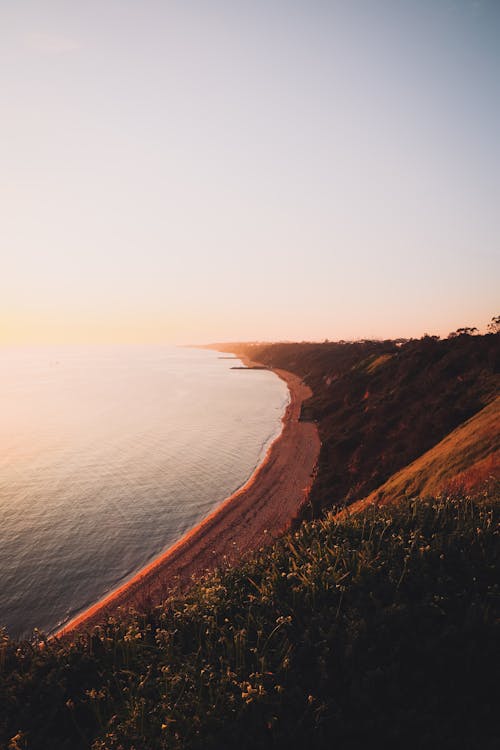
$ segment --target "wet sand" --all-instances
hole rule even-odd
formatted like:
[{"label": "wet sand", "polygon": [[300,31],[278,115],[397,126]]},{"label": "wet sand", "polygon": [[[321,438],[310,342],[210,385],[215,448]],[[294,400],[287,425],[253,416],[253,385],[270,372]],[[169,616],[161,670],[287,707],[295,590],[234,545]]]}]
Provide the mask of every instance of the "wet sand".
[{"label": "wet sand", "polygon": [[286,382],[290,392],[290,401],[284,414],[282,431],[269,448],[263,461],[244,486],[227,498],[220,506],[176,543],[140,571],[130,580],[68,622],[54,635],[61,636],[98,624],[110,616],[124,613],[131,608],[141,609],[146,606],[159,604],[173,588],[185,588],[192,580],[211,570],[235,563],[245,554],[270,542],[288,529],[307,501],[320,449],[320,442],[316,423],[299,421],[302,402],[313,394],[297,375],[274,368],[275,373]]}]

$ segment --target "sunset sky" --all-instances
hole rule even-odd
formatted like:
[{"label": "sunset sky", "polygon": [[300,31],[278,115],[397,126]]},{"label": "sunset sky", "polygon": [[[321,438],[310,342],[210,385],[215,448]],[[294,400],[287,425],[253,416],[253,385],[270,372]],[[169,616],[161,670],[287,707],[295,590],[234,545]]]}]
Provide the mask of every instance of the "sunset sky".
[{"label": "sunset sky", "polygon": [[85,0],[0,0],[0,343],[119,342],[197,343],[240,339],[306,339],[443,335],[463,324],[483,327],[500,309],[500,4],[497,0],[227,0]]}]

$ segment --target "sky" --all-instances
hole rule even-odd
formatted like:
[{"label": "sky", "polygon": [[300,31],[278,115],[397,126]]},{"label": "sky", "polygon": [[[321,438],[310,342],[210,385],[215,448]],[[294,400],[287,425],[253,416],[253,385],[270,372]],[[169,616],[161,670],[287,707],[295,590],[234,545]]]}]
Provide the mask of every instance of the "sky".
[{"label": "sky", "polygon": [[97,342],[198,343],[233,340],[313,340],[444,335],[460,326],[484,327],[500,310],[500,2],[494,0],[159,0],[0,0],[0,344]]}]

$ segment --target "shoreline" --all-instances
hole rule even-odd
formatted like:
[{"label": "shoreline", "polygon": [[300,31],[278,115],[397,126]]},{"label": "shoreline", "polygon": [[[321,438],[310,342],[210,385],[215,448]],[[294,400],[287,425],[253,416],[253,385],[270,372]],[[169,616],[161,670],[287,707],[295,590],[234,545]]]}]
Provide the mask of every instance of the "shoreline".
[{"label": "shoreline", "polygon": [[[223,501],[219,506],[175,543],[140,570],[127,581],[75,616],[55,631],[51,637],[65,637],[81,628],[97,625],[107,618],[128,610],[161,603],[173,589],[181,589],[207,572],[236,562],[244,555],[268,543],[288,530],[308,498],[319,454],[320,442],[316,424],[309,422],[299,422],[302,402],[313,394],[297,375],[284,370],[268,368],[287,384],[290,399],[282,418],[282,430],[270,445],[262,461],[243,485]],[[259,364],[239,356],[246,366]]]}]

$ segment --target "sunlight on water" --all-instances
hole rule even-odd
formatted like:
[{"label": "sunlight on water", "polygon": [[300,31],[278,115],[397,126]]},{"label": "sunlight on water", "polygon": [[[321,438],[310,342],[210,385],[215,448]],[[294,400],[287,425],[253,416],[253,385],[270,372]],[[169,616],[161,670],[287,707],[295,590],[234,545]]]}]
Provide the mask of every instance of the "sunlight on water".
[{"label": "sunlight on water", "polygon": [[27,634],[34,626],[48,631],[85,606],[92,603],[168,547],[246,480],[281,427],[281,417],[289,396],[285,384],[270,372],[230,370],[234,363],[211,351],[161,347],[123,347],[3,348],[0,352],[0,626],[6,624],[12,634]]}]

